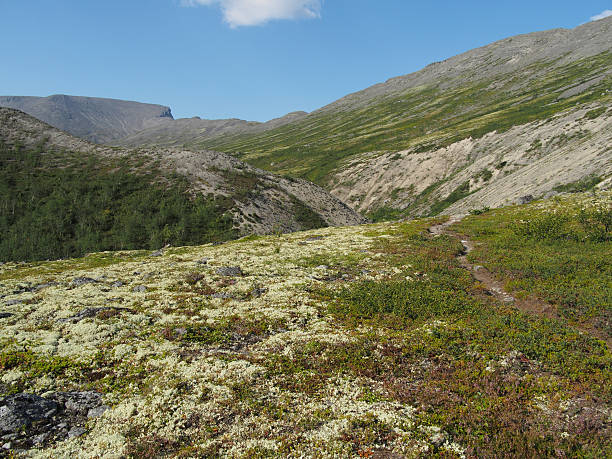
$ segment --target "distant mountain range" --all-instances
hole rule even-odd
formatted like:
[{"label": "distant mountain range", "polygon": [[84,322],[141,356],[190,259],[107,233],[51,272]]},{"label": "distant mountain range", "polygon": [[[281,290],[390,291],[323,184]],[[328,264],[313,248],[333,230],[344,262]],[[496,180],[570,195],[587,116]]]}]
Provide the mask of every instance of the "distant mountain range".
[{"label": "distant mountain range", "polygon": [[517,202],[525,196],[545,196],[584,181],[606,187],[612,174],[611,132],[612,80],[612,17],[569,29],[558,29],[511,37],[431,65],[415,73],[395,78],[343,98],[309,114],[300,111],[266,123],[229,120],[173,119],[167,107],[108,100],[57,96],[43,99],[0,97],[0,104],[23,110],[63,130],[95,142],[133,147],[158,146],[195,150],[213,150],[228,153],[262,169],[315,181],[358,210],[379,216],[427,215]]},{"label": "distant mountain range", "polygon": [[100,144],[134,146],[162,144],[166,146],[176,146],[210,137],[215,137],[230,133],[254,133],[275,128],[300,119],[308,114],[304,112],[294,112],[279,118],[263,123],[237,119],[203,120],[198,117],[174,120],[170,107],[122,100],[64,95],[53,95],[48,97],[14,96],[0,96],[0,106],[20,110],[72,135]]},{"label": "distant mountain range", "polygon": [[110,99],[59,95],[54,95],[47,97],[0,96],[0,107],[7,107],[22,111],[68,133],[96,143],[111,144],[122,138],[133,134],[164,120],[173,120],[170,108],[165,106]]}]

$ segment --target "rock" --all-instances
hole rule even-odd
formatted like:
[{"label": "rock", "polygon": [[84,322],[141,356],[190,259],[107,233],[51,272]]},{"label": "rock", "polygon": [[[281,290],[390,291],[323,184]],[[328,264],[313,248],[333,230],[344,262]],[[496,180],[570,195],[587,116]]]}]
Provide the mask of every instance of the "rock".
[{"label": "rock", "polygon": [[37,445],[41,444],[48,438],[50,434],[47,432],[40,434],[33,437],[32,436],[32,441],[33,445]]},{"label": "rock", "polygon": [[34,287],[34,290],[37,291],[41,290],[48,287],[60,285],[59,284],[58,282],[49,282],[47,283],[39,284]]},{"label": "rock", "polygon": [[132,290],[132,292],[137,293],[142,293],[146,292],[147,289],[146,286],[141,285],[139,286],[135,286]]},{"label": "rock", "polygon": [[31,286],[31,284],[28,283],[24,284],[18,285],[17,289],[13,292],[14,294],[29,293],[35,291],[35,287]]},{"label": "rock", "polygon": [[251,291],[251,296],[254,298],[259,298],[268,292],[268,289],[266,288],[256,288]]},{"label": "rock", "polygon": [[16,299],[12,300],[10,300],[6,302],[5,303],[6,306],[11,306],[21,304],[25,301],[24,300]]},{"label": "rock", "polygon": [[71,286],[75,287],[87,284],[95,283],[99,282],[96,280],[91,278],[85,277],[78,277],[74,279],[73,279],[70,284]]},{"label": "rock", "polygon": [[196,260],[196,264],[201,265],[207,265],[209,260],[211,260],[208,258],[203,258],[197,261]]},{"label": "rock", "polygon": [[123,298],[119,297],[110,297],[106,299],[106,302],[109,303],[116,302],[121,303],[125,300]]},{"label": "rock", "polygon": [[10,442],[12,449],[25,450],[35,447],[45,447],[54,442],[80,436],[86,433],[85,426],[89,418],[98,417],[108,409],[107,405],[102,405],[102,395],[93,391],[75,392],[47,392],[44,397],[33,394],[22,393],[7,397],[0,397],[0,437],[3,442]]},{"label": "rock", "polygon": [[225,299],[232,299],[233,297],[232,295],[227,293],[218,292],[211,295],[212,298]]},{"label": "rock", "polygon": [[328,266],[326,265],[320,265],[318,266],[314,269],[327,270],[328,268]]},{"label": "rock", "polygon": [[151,257],[159,257],[163,256],[163,250],[161,249],[151,253],[150,256]]},{"label": "rock", "polygon": [[0,319],[9,318],[7,317],[11,317],[15,314],[3,312],[0,312]]},{"label": "rock", "polygon": [[324,239],[324,236],[312,236],[307,238],[306,241],[318,241]]},{"label": "rock", "polygon": [[68,432],[68,438],[72,438],[81,436],[87,431],[83,428],[81,427],[72,427]]},{"label": "rock", "polygon": [[54,401],[48,400],[33,394],[23,393],[0,398],[0,434],[15,433],[30,426],[35,422],[44,420],[52,416],[57,412],[58,406]]},{"label": "rock", "polygon": [[83,416],[87,416],[90,409],[100,407],[102,398],[100,393],[90,391],[85,392],[58,392],[52,398],[59,403],[63,403],[67,411]]},{"label": "rock", "polygon": [[231,267],[227,266],[229,267],[220,267],[216,269],[216,274],[223,276],[232,277],[240,277],[244,275],[242,269],[239,267]]},{"label": "rock", "polygon": [[111,284],[111,287],[116,288],[122,287],[125,284],[121,281],[116,281]]},{"label": "rock", "polygon": [[533,195],[527,195],[523,196],[520,196],[518,200],[519,204],[526,204],[534,200],[535,199]]},{"label": "rock", "polygon": [[106,405],[101,405],[96,407],[92,408],[88,411],[87,416],[89,418],[96,418],[102,416],[104,412],[105,412],[110,408]]},{"label": "rock", "polygon": [[127,308],[113,307],[99,307],[93,308],[87,308],[72,316],[67,318],[59,319],[58,322],[62,323],[71,322],[76,323],[86,318],[90,318],[95,317],[101,312],[106,311],[122,311],[133,312],[132,310]]},{"label": "rock", "polygon": [[73,322],[75,323],[87,318],[95,317],[100,311],[105,308],[87,308],[72,316],[67,318],[59,319],[58,322],[64,323],[69,322]]}]

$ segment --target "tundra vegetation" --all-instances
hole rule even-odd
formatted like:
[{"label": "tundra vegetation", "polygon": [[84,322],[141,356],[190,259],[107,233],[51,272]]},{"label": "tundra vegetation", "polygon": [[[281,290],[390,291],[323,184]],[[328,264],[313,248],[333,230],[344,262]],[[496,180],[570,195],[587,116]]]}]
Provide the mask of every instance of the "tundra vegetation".
[{"label": "tundra vegetation", "polygon": [[451,228],[472,237],[479,244],[468,256],[508,282],[509,290],[542,296],[561,312],[555,320],[526,312],[496,300],[457,260],[464,247],[453,235],[431,235],[427,229],[445,218],[322,229],[285,235],[249,237],[223,244],[167,249],[161,254],[127,251],[96,253],[79,259],[0,266],[1,325],[0,330],[0,391],[5,395],[25,392],[39,394],[62,390],[92,390],[102,393],[109,410],[89,422],[83,435],[33,448],[23,454],[33,457],[376,457],[393,454],[409,457],[610,457],[612,356],[607,343],[589,332],[593,327],[610,331],[612,239],[610,220],[612,194],[581,194],[516,207],[478,212]]}]

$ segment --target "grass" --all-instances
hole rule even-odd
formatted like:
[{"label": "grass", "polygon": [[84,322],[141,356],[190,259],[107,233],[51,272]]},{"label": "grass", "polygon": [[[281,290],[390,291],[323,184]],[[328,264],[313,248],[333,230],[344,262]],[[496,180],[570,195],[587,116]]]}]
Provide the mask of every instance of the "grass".
[{"label": "grass", "polygon": [[534,294],[557,305],[561,315],[573,323],[589,323],[610,335],[609,322],[612,317],[612,271],[609,261],[612,257],[612,216],[608,199],[595,206],[592,199],[583,194],[578,200],[552,201],[545,205],[537,203],[529,206],[490,211],[479,215],[470,216],[455,226],[457,230],[482,243],[470,255],[471,260],[485,265],[507,281],[507,285],[517,293]]},{"label": "grass", "polygon": [[591,190],[598,184],[603,180],[603,178],[595,175],[591,175],[576,181],[562,185],[555,186],[553,191],[561,192],[576,193],[581,192],[585,192]]},{"label": "grass", "polygon": [[[275,365],[276,371],[296,374],[292,390],[323,386],[321,379],[338,371],[385,382],[385,397],[424,408],[419,419],[421,423],[438,425],[456,441],[467,446],[467,453],[478,456],[493,456],[501,453],[524,456],[554,455],[562,451],[572,455],[596,455],[610,453],[601,417],[589,427],[574,425],[575,432],[565,439],[559,436],[559,429],[570,428],[557,419],[547,419],[531,406],[535,397],[573,399],[587,394],[601,400],[609,398],[606,380],[610,375],[611,355],[603,343],[573,330],[563,322],[534,317],[488,301],[478,290],[478,286],[454,260],[457,250],[454,242],[443,236],[435,239],[424,238],[418,226],[404,227],[402,237],[378,246],[397,266],[412,265],[412,271],[424,269],[428,276],[413,280],[366,281],[335,291],[323,291],[321,296],[331,299],[330,312],[350,327],[375,326],[376,335],[363,335],[358,342],[336,348],[319,343],[311,343],[289,362]],[[515,355],[517,362],[497,371],[490,369],[492,361],[501,355]],[[601,276],[592,280],[592,288],[605,287],[610,277]],[[583,269],[592,269],[590,262]]]}]

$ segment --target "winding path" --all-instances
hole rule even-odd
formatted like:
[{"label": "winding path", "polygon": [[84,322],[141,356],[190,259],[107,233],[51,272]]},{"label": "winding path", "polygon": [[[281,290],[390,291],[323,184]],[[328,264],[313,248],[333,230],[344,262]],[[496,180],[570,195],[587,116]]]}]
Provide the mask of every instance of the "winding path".
[{"label": "winding path", "polygon": [[[475,247],[477,243],[473,242],[464,236],[449,229],[450,226],[462,220],[464,216],[452,216],[448,221],[441,224],[434,225],[429,228],[429,232],[433,235],[447,235],[459,240],[463,246],[464,250],[457,258],[463,268],[469,271],[475,279],[481,283],[487,292],[487,293],[504,303],[511,304],[518,309],[525,312],[553,319],[559,319],[567,322],[558,312],[555,306],[532,295],[525,298],[518,298],[513,296],[505,290],[503,283],[496,279],[494,275],[486,268],[480,265],[476,265],[470,262],[467,256]],[[579,330],[606,342],[609,348],[612,347],[612,338],[593,327],[584,324],[579,326],[573,325]]]}]

